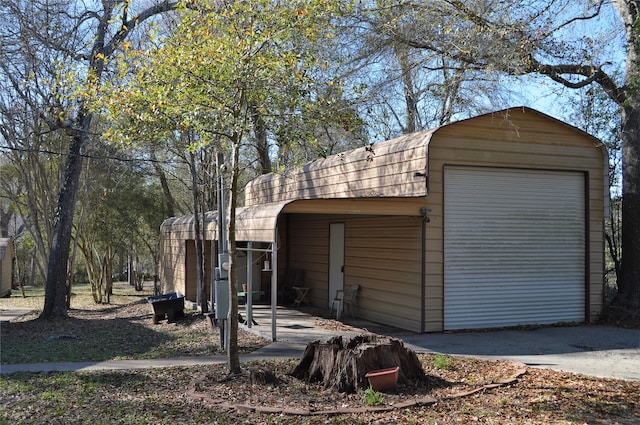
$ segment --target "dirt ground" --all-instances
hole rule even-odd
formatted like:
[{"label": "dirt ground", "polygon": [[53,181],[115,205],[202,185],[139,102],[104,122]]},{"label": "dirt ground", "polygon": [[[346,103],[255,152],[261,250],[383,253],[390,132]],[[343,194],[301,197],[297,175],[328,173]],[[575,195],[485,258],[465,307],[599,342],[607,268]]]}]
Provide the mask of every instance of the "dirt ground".
[{"label": "dirt ground", "polygon": [[[4,395],[0,395],[0,416],[10,423],[17,418],[25,418],[32,409],[63,411],[70,417],[82,418],[86,413],[83,391],[63,395],[51,402],[41,396],[66,391],[66,386],[51,381],[55,378],[87,381],[92,373],[100,377],[92,381],[92,399],[111,399],[120,411],[126,411],[128,399],[144,406],[154,423],[174,423],[177,417],[181,423],[200,423],[203,417],[216,418],[207,423],[360,424],[613,424],[631,425],[640,423],[640,382],[598,378],[577,374],[530,368],[516,362],[483,360],[434,354],[420,354],[419,358],[429,379],[425,382],[403,385],[390,392],[366,399],[366,393],[345,394],[332,392],[312,383],[300,381],[288,375],[299,359],[263,361],[246,364],[242,376],[228,377],[225,364],[194,368],[172,368],[157,370],[69,373],[65,374],[25,374],[2,376]],[[83,348],[104,345],[105,335],[110,335],[109,345],[115,347],[107,355],[122,356],[121,347],[127,348],[130,359],[138,357],[129,329],[147,335],[147,344],[159,344],[154,349],[145,351],[142,355],[200,355],[220,352],[203,317],[192,316],[181,323],[153,325],[148,305],[139,302],[120,306],[100,306],[70,311],[71,320],[44,324],[27,315],[14,323],[1,325],[3,349],[14,337],[31,356],[38,350],[51,351],[55,344],[83,344]],[[278,379],[275,384],[252,383],[248,371],[256,366],[272,370]],[[253,334],[241,331],[238,344],[247,352],[265,345]],[[98,403],[92,407],[92,417],[110,417],[109,402],[102,406]],[[167,404],[173,406],[171,416],[166,415]],[[162,389],[173,382],[174,392]],[[157,406],[158,393],[162,392],[162,405]],[[118,386],[102,384],[117,379]],[[115,335],[124,336],[121,342]]]}]

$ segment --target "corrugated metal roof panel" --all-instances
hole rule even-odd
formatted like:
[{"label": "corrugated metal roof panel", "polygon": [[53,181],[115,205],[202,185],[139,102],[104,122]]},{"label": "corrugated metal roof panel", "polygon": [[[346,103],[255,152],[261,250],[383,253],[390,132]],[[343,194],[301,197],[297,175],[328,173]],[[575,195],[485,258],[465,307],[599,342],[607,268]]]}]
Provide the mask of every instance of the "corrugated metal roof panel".
[{"label": "corrugated metal roof panel", "polygon": [[383,197],[408,197],[425,196],[427,191],[426,181],[424,177],[416,176],[416,173],[426,174],[428,142],[435,129],[422,132],[404,135],[394,139],[330,156],[326,158],[316,160],[281,174],[269,174],[257,177],[245,186],[245,204],[252,205],[288,200],[315,199],[337,199]]},{"label": "corrugated metal roof panel", "polygon": [[[278,216],[282,210],[290,201],[236,208],[236,240],[241,241],[271,242],[275,242],[275,232]],[[178,217],[165,220],[161,226],[161,232],[169,233],[172,232],[183,232],[186,239],[193,239],[194,225],[194,219],[193,215],[185,215],[187,216]],[[213,240],[217,240],[218,215],[217,211],[206,212],[204,222],[207,239]]]}]

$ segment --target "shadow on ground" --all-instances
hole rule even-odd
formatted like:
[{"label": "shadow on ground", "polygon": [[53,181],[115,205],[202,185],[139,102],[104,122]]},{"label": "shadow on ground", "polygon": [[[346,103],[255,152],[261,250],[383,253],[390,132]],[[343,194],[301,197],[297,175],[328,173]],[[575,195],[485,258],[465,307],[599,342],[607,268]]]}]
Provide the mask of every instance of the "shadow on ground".
[{"label": "shadow on ground", "polygon": [[71,317],[52,321],[35,319],[26,321],[3,323],[0,332],[2,347],[0,359],[3,364],[87,361],[100,361],[138,356],[151,352],[171,340],[171,336],[163,332],[157,331],[140,322],[143,318],[99,320]]}]

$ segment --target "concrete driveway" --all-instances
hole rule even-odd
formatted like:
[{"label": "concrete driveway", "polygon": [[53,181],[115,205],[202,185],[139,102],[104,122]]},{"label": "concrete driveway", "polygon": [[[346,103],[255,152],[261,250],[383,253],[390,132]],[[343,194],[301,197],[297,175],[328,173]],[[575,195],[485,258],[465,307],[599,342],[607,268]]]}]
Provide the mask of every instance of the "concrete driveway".
[{"label": "concrete driveway", "polygon": [[[467,332],[450,332],[418,334],[357,319],[347,318],[345,322],[353,327],[349,329],[333,329],[318,325],[322,311],[306,307],[303,311],[278,308],[278,343],[271,345],[275,350],[287,347],[301,352],[309,341],[322,340],[337,335],[349,336],[368,331],[400,338],[408,346],[418,352],[432,352],[492,359],[504,359],[518,361],[534,367],[586,374],[591,376],[633,380],[640,380],[640,330],[593,325],[552,327],[524,330],[506,330]],[[266,336],[270,335],[270,321],[265,310],[258,310],[260,326],[255,327]]]},{"label": "concrete driveway", "polygon": [[530,330],[509,330],[478,332],[464,332],[398,335],[406,344],[419,352],[433,352],[493,359],[507,359],[521,362],[530,366],[584,374],[593,376],[632,380],[640,380],[640,330],[601,326],[570,326],[566,327],[548,327]]}]

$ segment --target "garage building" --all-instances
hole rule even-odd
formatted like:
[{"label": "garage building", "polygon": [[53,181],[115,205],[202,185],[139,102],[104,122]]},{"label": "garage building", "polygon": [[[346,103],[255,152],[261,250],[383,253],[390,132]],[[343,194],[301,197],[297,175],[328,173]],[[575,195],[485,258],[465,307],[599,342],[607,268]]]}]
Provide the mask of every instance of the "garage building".
[{"label": "garage building", "polygon": [[[307,296],[313,306],[329,306],[337,290],[350,283],[359,285],[355,316],[417,332],[593,321],[601,312],[603,297],[604,259],[604,218],[608,200],[607,153],[601,142],[578,129],[532,109],[520,107],[492,113],[320,159],[281,174],[262,175],[245,186],[245,206],[239,209],[237,223],[239,244],[266,249],[248,260],[240,275],[242,280],[251,279],[253,287],[264,291],[266,300],[280,301],[294,274],[309,291]],[[191,217],[171,218],[162,225],[160,275],[165,291],[180,290],[189,298],[195,296],[193,245],[193,221]],[[206,216],[207,256],[214,258],[211,241],[216,239],[217,214],[213,211]]]}]

